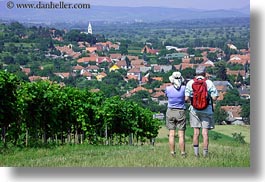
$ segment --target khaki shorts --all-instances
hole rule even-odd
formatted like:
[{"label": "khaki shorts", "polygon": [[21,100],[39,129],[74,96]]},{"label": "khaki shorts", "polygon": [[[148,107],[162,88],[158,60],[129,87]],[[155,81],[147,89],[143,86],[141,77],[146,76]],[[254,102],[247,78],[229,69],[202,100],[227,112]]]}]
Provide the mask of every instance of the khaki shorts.
[{"label": "khaki shorts", "polygon": [[214,127],[214,123],[213,116],[212,114],[208,114],[199,112],[190,112],[190,126],[193,128],[202,128],[213,129]]},{"label": "khaki shorts", "polygon": [[166,126],[168,130],[176,130],[177,127],[180,130],[186,130],[186,119],[185,110],[181,109],[169,109],[168,107],[166,114]]}]

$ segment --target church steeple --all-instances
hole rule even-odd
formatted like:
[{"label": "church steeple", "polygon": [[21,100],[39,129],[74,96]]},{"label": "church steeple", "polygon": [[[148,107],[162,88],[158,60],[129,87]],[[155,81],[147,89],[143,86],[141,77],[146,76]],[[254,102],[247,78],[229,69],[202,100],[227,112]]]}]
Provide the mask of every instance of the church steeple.
[{"label": "church steeple", "polygon": [[92,27],[90,22],[89,21],[87,33],[92,35]]}]

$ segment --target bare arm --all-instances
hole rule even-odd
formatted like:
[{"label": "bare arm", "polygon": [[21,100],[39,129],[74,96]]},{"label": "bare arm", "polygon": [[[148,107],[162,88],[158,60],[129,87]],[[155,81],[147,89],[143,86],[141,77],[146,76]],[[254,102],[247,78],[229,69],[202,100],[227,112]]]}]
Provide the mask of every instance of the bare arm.
[{"label": "bare arm", "polygon": [[186,102],[190,102],[190,97],[189,96],[185,96],[185,100]]},{"label": "bare arm", "polygon": [[211,96],[213,101],[216,101],[218,97],[219,96]]}]

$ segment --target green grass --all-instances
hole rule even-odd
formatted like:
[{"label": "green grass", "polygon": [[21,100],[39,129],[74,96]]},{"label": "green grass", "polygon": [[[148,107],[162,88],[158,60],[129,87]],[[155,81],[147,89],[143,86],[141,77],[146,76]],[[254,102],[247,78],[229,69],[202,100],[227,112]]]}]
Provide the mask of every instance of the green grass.
[{"label": "green grass", "polygon": [[[227,145],[228,144],[232,145],[236,145],[238,144],[233,137],[232,133],[241,133],[246,143],[250,144],[250,126],[230,125],[217,125],[216,124],[215,129],[209,131],[209,134],[210,142]],[[158,141],[167,141],[168,134],[168,130],[164,127],[162,127],[157,138]],[[185,136],[186,142],[192,142],[193,130],[193,129],[188,126],[186,131]],[[202,141],[202,137],[200,137],[200,141]]]},{"label": "green grass", "polygon": [[[68,145],[46,148],[40,148],[8,149],[0,155],[0,166],[5,167],[250,167],[250,143],[242,144],[237,142],[230,136],[218,132],[216,131],[224,129],[217,126],[215,133],[210,133],[209,158],[195,158],[193,155],[193,149],[191,139],[189,135],[192,134],[192,129],[188,128],[186,138],[186,149],[188,156],[185,158],[181,158],[179,154],[174,160],[169,154],[168,139],[167,135],[168,131],[163,127],[160,131],[154,147],[148,144],[131,146],[124,145],[120,146],[97,146],[82,144],[84,145]],[[233,127],[232,131],[241,131],[240,126]],[[213,139],[212,135],[214,136],[217,132],[220,136]],[[201,144],[200,146],[200,154],[202,151]],[[178,150],[178,146],[176,142],[177,152]],[[225,134],[227,130],[230,130],[230,128],[224,131]]]},{"label": "green grass", "polygon": [[232,134],[235,133],[242,133],[243,137],[244,136],[246,137],[244,138],[247,143],[250,143],[250,126],[248,125],[243,126],[245,125],[240,126],[242,125],[217,125],[215,129],[213,130],[219,133],[221,133],[228,136],[232,137]]}]

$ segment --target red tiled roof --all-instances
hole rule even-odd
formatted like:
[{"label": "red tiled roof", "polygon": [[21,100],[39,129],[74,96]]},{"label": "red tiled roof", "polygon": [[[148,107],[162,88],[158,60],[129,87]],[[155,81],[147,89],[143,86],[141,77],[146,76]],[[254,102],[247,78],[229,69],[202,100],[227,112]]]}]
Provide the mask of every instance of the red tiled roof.
[{"label": "red tiled roof", "polygon": [[87,66],[86,69],[89,70],[98,70],[99,68],[99,67],[95,65],[90,65],[92,66]]},{"label": "red tiled roof", "polygon": [[247,63],[247,62],[250,63],[250,54],[243,55],[235,54],[230,56],[230,61],[229,59],[228,63],[243,64],[243,65]]},{"label": "red tiled roof", "polygon": [[22,68],[22,72],[24,72],[27,76],[31,71],[31,69],[29,68]]},{"label": "red tiled roof", "polygon": [[95,88],[97,89],[90,89],[90,92],[99,92],[101,90],[99,89]]},{"label": "red tiled roof", "polygon": [[156,91],[163,91],[167,88],[166,87],[171,85],[171,83],[166,83],[162,84],[159,88],[155,88]]},{"label": "red tiled roof", "polygon": [[127,66],[126,61],[124,60],[120,61],[119,61],[115,64],[119,67],[123,67]]},{"label": "red tiled roof", "polygon": [[30,76],[29,79],[31,82],[39,80],[49,80],[49,77],[33,76]]},{"label": "red tiled roof", "polygon": [[88,71],[84,71],[82,74],[83,76],[88,77],[92,77],[92,73],[91,73]]},{"label": "red tiled roof", "polygon": [[30,76],[29,79],[31,82],[39,80],[41,80],[41,77],[39,76]]},{"label": "red tiled roof", "polygon": [[183,70],[187,68],[190,68],[195,69],[196,67],[196,65],[194,64],[185,63],[181,63],[181,70]]},{"label": "red tiled roof", "polygon": [[127,75],[128,80],[129,80],[133,79],[138,80],[138,76],[134,75]]},{"label": "red tiled roof", "polygon": [[133,60],[131,61],[131,65],[134,66],[144,65],[144,60],[142,59],[136,59],[138,60]]},{"label": "red tiled roof", "polygon": [[96,47],[87,47],[86,50],[87,51],[91,53],[92,53],[98,50],[98,48]]},{"label": "red tiled roof", "polygon": [[84,67],[79,65],[77,65],[73,67],[73,70],[79,70],[79,71],[83,69],[84,69]]},{"label": "red tiled roof", "polygon": [[63,53],[65,53],[69,56],[74,57],[72,58],[77,58],[82,54],[80,52],[76,52],[72,50],[71,46],[66,46],[66,45],[62,47],[58,46],[55,47],[56,49]]},{"label": "red tiled roof", "polygon": [[96,54],[92,54],[88,57],[83,57],[77,60],[78,63],[83,63],[96,62],[98,56]]},{"label": "red tiled roof", "polygon": [[139,68],[133,68],[126,73],[140,73],[141,72]]},{"label": "red tiled roof", "polygon": [[222,101],[224,98],[224,94],[225,96],[226,92],[220,92],[219,90],[218,94],[219,92],[219,97],[217,99],[218,101]]},{"label": "red tiled roof", "polygon": [[163,81],[163,77],[152,77],[153,80],[161,81],[162,82]]},{"label": "red tiled roof", "polygon": [[113,59],[121,59],[122,55],[117,53],[118,54],[110,54],[110,58]]},{"label": "red tiled roof", "polygon": [[69,78],[70,74],[71,73],[65,72],[63,73],[54,73],[54,74],[63,78]]},{"label": "red tiled roof", "polygon": [[149,91],[147,92],[152,93],[152,90],[151,89],[147,89],[141,86],[137,86],[139,87],[133,89],[133,90],[130,91],[131,94],[144,90],[145,91]]},{"label": "red tiled roof", "polygon": [[146,76],[142,77],[142,81],[141,79],[142,83],[147,83],[149,81],[148,78],[149,77],[144,77]]},{"label": "red tiled roof", "polygon": [[102,72],[97,75],[103,75],[101,76],[106,77],[108,75],[104,72]]},{"label": "red tiled roof", "polygon": [[154,92],[156,93],[152,94],[152,97],[157,98],[161,96],[165,96],[165,93],[161,91],[157,91],[159,92]]},{"label": "red tiled roof", "polygon": [[221,109],[225,110],[226,112],[230,112],[231,113],[233,117],[240,117],[241,107],[242,106],[221,106]]},{"label": "red tiled roof", "polygon": [[130,61],[134,60],[139,59],[138,56],[133,56],[127,55],[127,57]]},{"label": "red tiled roof", "polygon": [[245,70],[231,70],[227,68],[227,70],[226,74],[229,75],[233,75],[237,76],[239,74],[244,77],[245,75]]},{"label": "red tiled roof", "polygon": [[145,53],[144,52],[151,54],[155,54],[159,52],[159,50],[154,49],[150,48],[146,45],[141,51],[141,53]]},{"label": "red tiled roof", "polygon": [[110,63],[113,61],[108,57],[98,57],[97,59],[97,63],[102,64],[100,63],[106,62]]}]

